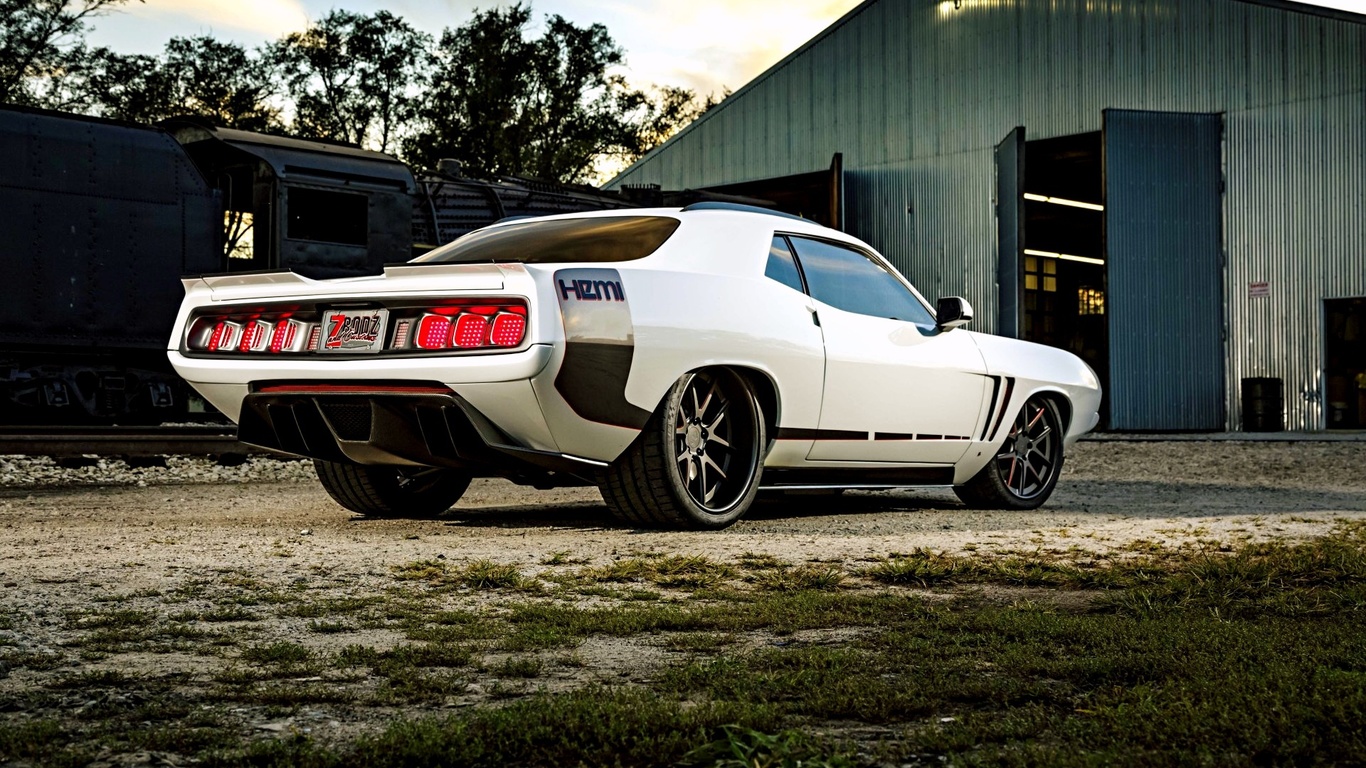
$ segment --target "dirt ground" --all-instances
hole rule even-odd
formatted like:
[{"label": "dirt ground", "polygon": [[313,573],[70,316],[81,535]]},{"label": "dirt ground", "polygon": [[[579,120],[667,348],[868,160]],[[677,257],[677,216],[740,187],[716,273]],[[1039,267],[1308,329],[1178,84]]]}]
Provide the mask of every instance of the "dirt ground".
[{"label": "dirt ground", "polygon": [[[814,562],[854,577],[871,562],[921,548],[952,553],[1041,552],[1079,559],[1158,546],[1234,546],[1247,541],[1306,539],[1366,515],[1366,442],[1085,442],[1075,447],[1053,499],[1040,511],[1021,513],[966,511],[949,490],[850,492],[841,497],[803,496],[763,501],[739,524],[718,533],[638,530],[612,521],[595,489],[535,491],[500,481],[476,481],[460,504],[437,521],[363,520],[334,505],[303,463],[256,460],[234,469],[199,460],[174,460],[168,467],[131,469],[118,463],[68,469],[46,462],[0,457],[0,683],[0,698],[25,696],[73,674],[114,670],[144,679],[183,675],[189,691],[237,668],[241,647],[91,653],[86,618],[132,608],[163,621],[197,602],[185,596],[207,584],[220,591],[248,581],[260,592],[289,592],[320,600],[392,594],[400,570],[432,562],[458,567],[479,561],[515,566],[523,576],[545,577],[646,555],[699,555],[722,565],[765,555],[793,564]],[[590,682],[646,682],[670,657],[655,639],[590,637],[574,651],[574,664],[542,677],[526,690],[557,690]],[[228,717],[246,735],[302,731],[340,741],[384,725],[394,713],[386,709],[309,709],[284,718],[271,707],[240,706]],[[298,640],[317,653],[335,653],[345,644],[389,648],[403,641],[402,633],[380,628],[324,635],[300,617],[253,608],[250,622],[226,621],[246,641]],[[507,693],[474,681],[445,706],[477,706]],[[56,669],[6,668],[3,653],[65,659]],[[489,596],[459,592],[446,597],[446,609],[479,604]],[[92,706],[85,693],[72,692],[72,706]],[[498,662],[496,654],[483,657],[485,668]],[[870,582],[852,588],[881,589]]]},{"label": "dirt ground", "polygon": [[[608,515],[595,488],[537,491],[498,480],[477,480],[460,504],[439,521],[370,520],[356,517],[335,505],[315,482],[296,469],[288,482],[163,482],[177,479],[150,469],[132,484],[108,486],[71,482],[58,474],[40,486],[0,487],[0,582],[6,587],[3,601],[52,600],[58,593],[148,589],[204,568],[246,569],[271,579],[319,569],[386,578],[389,565],[440,556],[532,565],[556,551],[593,562],[652,551],[730,559],[749,551],[791,560],[853,561],[922,547],[938,550],[1072,548],[1100,551],[1142,540],[1172,543],[1196,538],[1231,543],[1251,539],[1307,537],[1328,530],[1337,519],[1366,516],[1366,443],[1155,443],[1083,442],[1073,451],[1055,495],[1043,509],[1026,513],[966,511],[949,490],[851,492],[842,497],[798,497],[762,502],[741,523],[721,532],[644,531],[620,525]],[[80,587],[55,590],[55,582]]]},{"label": "dirt ground", "polygon": [[1317,536],[1339,520],[1366,516],[1366,443],[1085,442],[1073,450],[1054,496],[1043,509],[1027,513],[966,511],[949,490],[850,492],[841,497],[799,497],[761,502],[739,524],[720,532],[643,531],[618,524],[608,515],[595,488],[536,491],[498,480],[477,480],[461,502],[441,519],[430,521],[373,520],[356,517],[335,505],[302,465],[240,473],[228,481],[213,481],[214,474],[155,470],[110,472],[122,485],[100,485],[100,471],[50,472],[36,485],[0,484],[0,601],[14,607],[38,601],[81,602],[96,592],[162,588],[203,570],[232,568],[283,581],[321,570],[358,581],[388,578],[389,566],[441,556],[455,561],[480,559],[531,567],[557,551],[594,564],[645,552],[698,554],[726,561],[751,551],[794,561],[853,562],[923,547],[942,551],[1071,549],[1099,552],[1141,541],[1165,543],[1200,540],[1224,542]]}]

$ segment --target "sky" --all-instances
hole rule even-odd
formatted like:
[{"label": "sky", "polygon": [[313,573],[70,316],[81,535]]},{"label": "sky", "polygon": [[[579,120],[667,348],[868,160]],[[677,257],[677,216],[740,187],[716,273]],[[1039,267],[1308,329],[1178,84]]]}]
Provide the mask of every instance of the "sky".
[{"label": "sky", "polygon": [[[721,95],[724,88],[738,89],[856,6],[860,0],[535,0],[531,4],[537,20],[556,13],[580,25],[602,22],[626,53],[626,76],[637,88],[653,84],[689,87],[700,95]],[[301,29],[334,7],[367,14],[385,8],[432,35],[467,21],[475,9],[507,4],[489,0],[141,0],[131,0],[123,9],[96,20],[89,41],[125,53],[158,54],[171,37],[209,34],[253,47]],[[1307,0],[1314,4],[1366,13],[1366,0]]]},{"label": "sky", "polygon": [[[804,43],[856,5],[857,0],[555,0],[535,0],[531,4],[536,20],[555,13],[581,25],[602,23],[626,54],[626,76],[637,87],[653,84],[689,87],[700,95],[721,94],[725,86],[735,90]],[[158,54],[171,37],[206,34],[243,43],[252,47],[300,29],[335,7],[364,14],[386,9],[432,35],[468,21],[475,9],[509,4],[488,0],[142,0],[130,0],[122,9],[95,20],[87,41],[126,53]]]}]

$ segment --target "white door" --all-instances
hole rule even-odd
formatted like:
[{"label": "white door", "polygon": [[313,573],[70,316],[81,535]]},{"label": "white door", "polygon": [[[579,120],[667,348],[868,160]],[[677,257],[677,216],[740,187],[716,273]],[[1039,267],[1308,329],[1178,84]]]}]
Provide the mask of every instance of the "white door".
[{"label": "white door", "polygon": [[932,313],[892,269],[874,257],[837,243],[790,236],[816,307],[826,346],[826,368],[819,429],[808,457],[812,460],[885,461],[948,464],[964,455],[983,411],[986,381],[984,360],[968,333],[938,330]]}]

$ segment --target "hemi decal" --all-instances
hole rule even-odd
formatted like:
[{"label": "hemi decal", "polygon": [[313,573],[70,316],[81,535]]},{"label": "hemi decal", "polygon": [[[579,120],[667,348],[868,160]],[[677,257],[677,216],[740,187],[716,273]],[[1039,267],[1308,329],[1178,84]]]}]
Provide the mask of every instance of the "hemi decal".
[{"label": "hemi decal", "polygon": [[578,279],[573,279],[567,282],[558,276],[565,272],[556,272],[556,282],[561,303],[568,301],[571,295],[578,301],[606,301],[625,302],[625,293],[621,281]]},{"label": "hemi decal", "polygon": [[552,278],[566,334],[566,346],[563,360],[555,381],[555,388],[578,416],[590,421],[641,430],[652,414],[626,401],[625,394],[634,354],[634,334],[629,305],[620,275],[615,269],[567,269],[557,271]]}]

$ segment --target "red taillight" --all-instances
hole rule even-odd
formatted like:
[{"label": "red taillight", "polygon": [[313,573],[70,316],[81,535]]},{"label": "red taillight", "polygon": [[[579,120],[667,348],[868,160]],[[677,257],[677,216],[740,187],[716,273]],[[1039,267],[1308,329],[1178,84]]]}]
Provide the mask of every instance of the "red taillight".
[{"label": "red taillight", "polygon": [[488,319],[481,315],[466,313],[459,316],[457,320],[455,332],[453,336],[454,345],[461,348],[476,348],[486,345],[488,334]]},{"label": "red taillight", "polygon": [[214,326],[213,330],[208,342],[207,347],[208,351],[215,351],[219,350],[226,334],[228,325],[225,321],[218,321]]},{"label": "red taillight", "polygon": [[271,324],[258,318],[250,321],[244,326],[238,348],[242,352],[253,352],[264,351],[269,343]]},{"label": "red taillight", "polygon": [[424,315],[420,321],[416,340],[417,347],[423,349],[442,349],[450,346],[451,328],[451,323],[448,318],[437,315]]},{"label": "red taillight", "polygon": [[290,320],[282,320],[275,327],[270,342],[270,352],[278,354],[283,350],[292,348],[299,333],[299,328],[297,322]]},{"label": "red taillight", "polygon": [[[388,308],[393,323],[392,331],[382,349],[386,351],[429,351],[452,350],[463,352],[512,349],[524,343],[528,330],[528,308],[524,298],[497,299],[481,297],[474,299],[454,298],[428,306],[410,305]],[[183,344],[187,351],[198,352],[295,354],[319,352],[324,331],[313,310],[301,312],[298,306],[274,308],[266,307],[243,308],[235,312],[230,308],[219,309],[221,313],[198,315],[186,329]],[[325,315],[327,310],[324,306],[317,311]]]},{"label": "red taillight", "polygon": [[514,347],[521,343],[526,329],[526,318],[520,315],[505,312],[497,315],[494,320],[490,334],[490,340],[493,345],[501,347]]},{"label": "red taillight", "polygon": [[224,320],[217,323],[210,338],[208,347],[208,351],[231,351],[237,346],[243,326],[238,323]]}]

